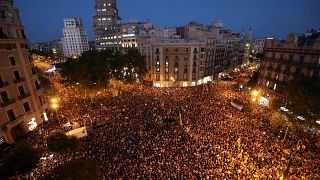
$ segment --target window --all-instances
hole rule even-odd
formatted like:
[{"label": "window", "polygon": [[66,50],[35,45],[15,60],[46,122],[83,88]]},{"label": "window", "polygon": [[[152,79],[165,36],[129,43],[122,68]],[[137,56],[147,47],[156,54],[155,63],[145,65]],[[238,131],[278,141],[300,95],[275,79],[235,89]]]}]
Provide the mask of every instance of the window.
[{"label": "window", "polygon": [[23,105],[25,112],[29,112],[30,111],[30,107],[28,102],[24,102],[26,103],[23,103]]},{"label": "window", "polygon": [[8,115],[10,121],[14,121],[16,119],[13,109],[11,109],[7,111],[7,115]]},{"label": "window", "polygon": [[23,86],[18,86],[18,90],[20,95],[23,96],[26,94],[24,89]]},{"label": "window", "polygon": [[21,79],[20,75],[18,71],[14,71],[13,74],[14,72],[14,76],[15,80],[21,80]]},{"label": "window", "polygon": [[188,76],[187,74],[184,74],[183,79],[186,80],[187,80]]},{"label": "window", "polygon": [[196,80],[196,74],[192,74],[192,80]]},{"label": "window", "polygon": [[5,83],[3,81],[1,74],[0,76],[0,86]]},{"label": "window", "polygon": [[277,86],[277,84],[274,84],[273,90],[276,90]]},{"label": "window", "polygon": [[293,59],[293,55],[291,53],[289,56],[289,61],[292,61]]},{"label": "window", "polygon": [[302,63],[304,62],[304,56],[301,55],[300,58],[299,62]]},{"label": "window", "polygon": [[35,81],[35,86],[38,91],[40,88],[41,88],[40,83],[39,81]]},{"label": "window", "polygon": [[178,52],[180,50],[177,48],[175,48],[175,52]]},{"label": "window", "polygon": [[10,63],[13,67],[14,66],[16,65],[16,61],[12,55],[10,58],[9,56]]},{"label": "window", "polygon": [[158,73],[156,76],[156,81],[160,81],[160,75]]},{"label": "window", "polygon": [[0,93],[1,97],[3,102],[9,102],[9,98],[6,91],[4,91]]}]

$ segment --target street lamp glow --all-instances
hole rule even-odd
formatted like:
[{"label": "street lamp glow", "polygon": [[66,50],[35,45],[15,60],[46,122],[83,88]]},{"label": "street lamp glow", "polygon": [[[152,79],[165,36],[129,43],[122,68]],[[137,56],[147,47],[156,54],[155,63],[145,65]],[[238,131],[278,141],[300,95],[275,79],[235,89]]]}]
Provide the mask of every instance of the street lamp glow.
[{"label": "street lamp glow", "polygon": [[256,100],[256,98],[252,98],[252,101],[255,102]]},{"label": "street lamp glow", "polygon": [[59,106],[57,105],[59,104],[53,103],[51,106],[52,109],[57,110]]},{"label": "street lamp glow", "polygon": [[58,99],[57,98],[53,98],[49,101],[51,101],[51,103],[57,103],[58,101]]},{"label": "street lamp glow", "polygon": [[259,95],[259,91],[255,90],[253,90],[251,94],[253,95],[251,96],[258,96]]}]

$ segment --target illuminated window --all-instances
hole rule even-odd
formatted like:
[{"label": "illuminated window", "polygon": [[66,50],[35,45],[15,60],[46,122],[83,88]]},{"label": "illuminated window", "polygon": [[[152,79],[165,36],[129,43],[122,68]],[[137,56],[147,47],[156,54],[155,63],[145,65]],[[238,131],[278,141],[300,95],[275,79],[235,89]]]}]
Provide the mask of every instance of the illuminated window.
[{"label": "illuminated window", "polygon": [[37,126],[37,123],[35,118],[33,117],[28,123],[28,127],[30,131],[34,130]]},{"label": "illuminated window", "polygon": [[273,90],[276,90],[277,86],[277,84],[274,84]]}]

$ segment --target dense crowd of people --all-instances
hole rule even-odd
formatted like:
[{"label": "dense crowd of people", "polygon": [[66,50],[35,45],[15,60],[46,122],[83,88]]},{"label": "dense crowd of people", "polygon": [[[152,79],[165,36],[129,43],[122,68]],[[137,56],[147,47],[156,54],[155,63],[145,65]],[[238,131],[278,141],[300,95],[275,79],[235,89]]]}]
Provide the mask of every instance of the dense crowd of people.
[{"label": "dense crowd of people", "polygon": [[[77,93],[74,87],[58,87],[61,106],[57,113],[52,113],[49,121],[40,126],[37,131],[30,133],[27,141],[45,152],[44,157],[35,169],[25,176],[29,178],[44,179],[54,178],[56,168],[74,158],[83,157],[91,157],[95,159],[100,167],[101,176],[110,179],[126,178],[131,179],[145,178],[160,179],[250,179],[276,179],[286,174],[293,179],[320,179],[320,152],[316,145],[317,135],[299,128],[294,132],[290,131],[285,139],[278,137],[278,132],[273,129],[269,122],[266,110],[262,109],[258,112],[246,111],[240,111],[230,105],[230,101],[236,98],[246,103],[246,92],[235,92],[234,88],[248,79],[239,77],[233,81],[217,81],[201,86],[186,88],[156,88],[139,85],[117,85],[117,87],[94,92]],[[89,128],[88,137],[82,138],[78,151],[65,154],[53,154],[47,152],[46,139],[50,132],[56,129],[62,129],[62,124],[68,121],[75,121]],[[176,120],[173,124],[163,120],[169,117]]]}]

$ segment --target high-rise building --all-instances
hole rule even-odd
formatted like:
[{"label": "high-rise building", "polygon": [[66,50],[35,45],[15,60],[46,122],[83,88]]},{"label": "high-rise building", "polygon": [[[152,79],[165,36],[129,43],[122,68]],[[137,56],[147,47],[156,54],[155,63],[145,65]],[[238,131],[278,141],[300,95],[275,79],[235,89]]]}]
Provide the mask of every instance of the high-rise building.
[{"label": "high-rise building", "polygon": [[4,142],[12,143],[13,142],[24,134],[35,129],[40,124],[47,119],[46,112],[45,113],[46,106],[43,94],[43,89],[40,84],[34,68],[31,62],[29,53],[28,44],[19,15],[19,11],[13,5],[13,0],[0,0],[0,82],[0,144]]},{"label": "high-rise building", "polygon": [[96,0],[96,4],[95,8],[96,14],[93,18],[94,18],[94,35],[96,47],[97,50],[111,49],[114,50],[120,50],[121,44],[121,34],[120,30],[119,21],[121,19],[118,14],[118,10],[116,4],[116,0]]},{"label": "high-rise building", "polygon": [[320,30],[314,30],[309,33],[305,34],[289,34],[284,42],[280,42],[270,38],[266,39],[265,57],[261,65],[261,69],[259,73],[259,77],[258,81],[259,87],[261,91],[261,97],[259,101],[262,105],[268,106],[272,100],[276,97],[285,97],[288,81],[297,77],[302,76],[311,77],[315,76],[320,77]]},{"label": "high-rise building", "polygon": [[63,35],[62,39],[63,51],[65,57],[79,57],[82,53],[82,52],[90,50],[89,49],[88,40],[85,28],[84,28],[82,20],[78,18],[65,18],[64,20]]}]

